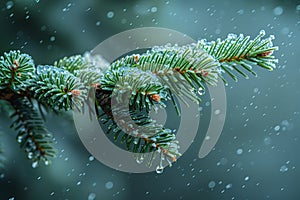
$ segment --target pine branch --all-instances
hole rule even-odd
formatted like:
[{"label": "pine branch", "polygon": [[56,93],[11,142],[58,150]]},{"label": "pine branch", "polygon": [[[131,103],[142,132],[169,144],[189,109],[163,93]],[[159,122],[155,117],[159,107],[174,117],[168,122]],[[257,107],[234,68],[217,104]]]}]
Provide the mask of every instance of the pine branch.
[{"label": "pine branch", "polygon": [[[275,68],[277,60],[272,54],[277,48],[272,45],[273,37],[263,39],[264,31],[251,41],[249,36],[245,37],[231,34],[224,40],[219,39],[212,42],[200,41],[194,44],[179,47],[170,45],[155,47],[145,53],[126,56],[110,64],[104,61],[100,56],[87,54],[83,56],[78,55],[63,58],[54,63],[54,66],[35,66],[31,57],[18,51],[11,51],[0,58],[0,100],[8,101],[16,112],[12,115],[14,122],[12,126],[18,133],[18,140],[32,161],[34,168],[41,159],[48,165],[49,159],[55,153],[51,144],[52,140],[44,125],[41,106],[57,111],[79,109],[87,97],[90,88],[96,88],[96,110],[100,123],[106,123],[108,127],[107,134],[113,134],[116,141],[125,143],[128,150],[137,154],[137,161],[145,160],[139,153],[150,153],[148,164],[150,165],[156,156],[160,157],[160,170],[164,159],[169,162],[175,161],[180,154],[178,150],[178,143],[173,131],[155,123],[148,115],[151,110],[166,106],[164,102],[171,99],[179,115],[176,97],[186,103],[185,96],[197,104],[202,100],[196,91],[204,89],[206,84],[214,86],[218,83],[218,78],[221,77],[225,83],[224,72],[237,81],[236,72],[248,78],[246,71],[256,76],[253,66],[259,66],[271,71]],[[129,98],[129,106],[114,107],[111,103],[112,98],[120,103]],[[38,108],[32,104],[31,99],[36,99]],[[126,118],[129,113],[125,110],[129,108],[130,118]]]},{"label": "pine branch", "polygon": [[34,74],[35,69],[34,64],[32,59],[29,55],[25,54],[21,54],[20,51],[10,51],[9,53],[5,53],[3,54],[5,55],[0,57],[0,75],[1,79],[0,84],[0,90],[5,89],[9,89],[17,93],[21,91],[25,91],[27,86],[30,84],[30,81]]},{"label": "pine branch", "polygon": [[[147,113],[136,112],[131,108],[129,112],[130,116],[128,116],[128,111],[126,106],[117,106],[108,112],[99,114],[99,122],[108,126],[106,134],[113,134],[113,137],[116,142],[125,143],[127,150],[132,152],[136,154],[138,162],[141,162],[145,159],[148,159],[147,165],[151,166],[155,158],[159,155],[160,159],[160,164],[164,160],[171,164],[171,161],[176,161],[177,157],[181,155],[178,150],[179,150],[178,142],[172,130],[164,128],[162,125],[157,124],[151,119]],[[147,158],[145,157],[145,153],[150,153]]]},{"label": "pine branch", "polygon": [[[249,36],[245,37],[242,35],[238,36],[233,34],[229,34],[225,40],[218,39],[212,42],[207,42],[204,40],[198,41],[198,47],[204,49],[217,60],[220,64],[221,70],[226,73],[237,82],[237,77],[233,71],[235,71],[240,74],[246,78],[249,78],[246,72],[250,72],[252,75],[257,76],[252,66],[259,66],[271,71],[277,66],[274,65],[278,62],[272,54],[276,49],[277,51],[279,47],[273,46],[272,40],[274,39],[274,35],[269,37],[270,38],[262,39],[265,35],[265,31],[261,31],[259,35],[251,41]],[[226,82],[223,76],[222,79]]]},{"label": "pine branch", "polygon": [[69,110],[73,107],[78,109],[81,107],[82,103],[86,97],[86,93],[87,93],[86,89],[79,79],[70,73],[68,71],[51,66],[38,66],[37,71],[36,77],[32,81],[30,89],[34,94],[33,95],[38,101],[49,106],[54,110],[58,111],[59,110]]},{"label": "pine branch", "polygon": [[54,65],[55,67],[66,70],[75,76],[78,77],[85,86],[91,86],[95,84],[99,83],[101,75],[108,69],[109,63],[106,62],[101,56],[97,55],[92,55],[89,53],[85,53],[84,56],[78,55],[73,56],[69,57],[65,57],[55,62]]},{"label": "pine branch", "polygon": [[113,92],[113,90],[117,91],[117,95],[118,95],[117,99],[123,99],[124,93],[129,92],[131,93],[129,104],[131,106],[135,109],[143,110],[145,107],[148,112],[156,103],[160,103],[163,107],[165,105],[161,101],[161,99],[164,95],[164,88],[155,75],[150,72],[146,72],[136,68],[122,68],[117,70],[112,70],[105,74],[100,83],[101,89]]},{"label": "pine branch", "polygon": [[41,117],[31,101],[26,98],[21,99],[16,99],[10,102],[15,111],[11,116],[13,122],[11,126],[14,129],[18,132],[17,141],[23,149],[24,149],[28,159],[32,160],[32,167],[37,167],[39,161],[43,161],[47,166],[50,162],[49,158],[55,156],[55,151],[51,144],[53,141],[52,136],[45,127],[43,119]]},{"label": "pine branch", "polygon": [[[169,46],[155,47],[144,54],[127,56],[111,64],[111,68],[112,72],[108,72],[116,75],[113,82],[118,82],[118,74],[116,71],[126,68],[137,68],[145,72],[152,72],[152,75],[156,76],[160,84],[164,86],[165,90],[161,92],[166,99],[171,99],[179,115],[179,110],[175,102],[174,97],[175,96],[179,98],[188,105],[183,97],[186,97],[198,104],[201,100],[196,92],[201,88],[201,90],[205,90],[204,84],[215,85],[217,84],[219,73],[218,66],[219,64],[209,55],[204,51],[196,46],[196,44],[191,44],[191,45],[180,47],[175,46],[173,47]],[[104,76],[104,80],[108,79],[111,76]],[[110,87],[115,87],[112,83]]]}]

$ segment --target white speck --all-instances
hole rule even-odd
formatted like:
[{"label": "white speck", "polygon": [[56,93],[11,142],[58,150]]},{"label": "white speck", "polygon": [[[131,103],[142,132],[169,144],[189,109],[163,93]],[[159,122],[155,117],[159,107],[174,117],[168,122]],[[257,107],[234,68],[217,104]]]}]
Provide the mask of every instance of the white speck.
[{"label": "white speck", "polygon": [[56,36],[51,36],[50,39],[51,42],[54,42],[56,38],[54,37]]},{"label": "white speck", "polygon": [[243,153],[243,149],[239,148],[240,149],[237,149],[236,153],[237,155],[241,155]]},{"label": "white speck", "polygon": [[243,179],[246,181],[248,181],[250,179],[249,176],[247,176]]},{"label": "white speck", "polygon": [[288,171],[288,167],[286,165],[283,165],[282,167],[281,165],[280,172],[287,172]]},{"label": "white speck", "polygon": [[200,95],[203,95],[205,92],[201,86],[198,90],[198,94]]},{"label": "white speck", "polygon": [[36,3],[39,3],[40,0],[36,0]]},{"label": "white speck", "polygon": [[216,115],[218,115],[222,112],[218,109],[214,111],[215,116]]},{"label": "white speck", "polygon": [[93,155],[92,157],[91,155],[89,158],[89,161],[93,161],[94,159]]},{"label": "white speck", "polygon": [[153,13],[157,12],[158,8],[157,10],[157,7],[153,6],[151,9],[152,14]]},{"label": "white speck", "polygon": [[6,8],[7,10],[11,9],[14,5],[14,2],[12,1],[8,1],[6,4]]},{"label": "white speck", "polygon": [[38,161],[36,161],[32,163],[32,168],[34,168],[38,167]]},{"label": "white speck", "polygon": [[7,200],[15,200],[15,198],[13,197],[11,197]]},{"label": "white speck", "polygon": [[81,185],[81,181],[78,181],[76,184],[77,186]]},{"label": "white speck", "polygon": [[99,21],[97,21],[96,24],[96,26],[100,26],[101,22]]},{"label": "white speck", "polygon": [[226,185],[226,189],[228,189],[232,188],[232,184],[231,183]]},{"label": "white speck", "polygon": [[88,196],[88,200],[94,200],[96,198],[96,194],[94,193],[90,193]]},{"label": "white speck", "polygon": [[162,174],[164,170],[164,168],[163,167],[158,165],[156,168],[156,173],[158,174]]},{"label": "white speck", "polygon": [[109,11],[107,14],[107,18],[113,18],[114,16],[114,12],[113,11]]},{"label": "white speck", "polygon": [[244,14],[244,10],[242,9],[241,9],[236,12],[240,15],[243,15]]},{"label": "white speck", "polygon": [[258,88],[254,88],[254,93],[256,93],[260,90]]},{"label": "white speck", "polygon": [[51,191],[50,196],[52,196],[56,193],[52,192]]},{"label": "white speck", "polygon": [[281,15],[283,12],[283,8],[281,6],[277,6],[276,9],[275,7],[273,11],[274,15],[280,16],[278,15]]},{"label": "white speck", "polygon": [[215,181],[211,181],[208,183],[208,187],[211,189],[213,189],[214,188],[216,184]]},{"label": "white speck", "polygon": [[266,30],[261,30],[260,33],[260,35],[264,36],[266,34],[265,31]]},{"label": "white speck", "polygon": [[274,127],[275,132],[276,131],[279,131],[280,130],[280,126],[278,125]]},{"label": "white speck", "polygon": [[114,185],[113,182],[110,181],[106,183],[105,186],[106,189],[112,189]]}]

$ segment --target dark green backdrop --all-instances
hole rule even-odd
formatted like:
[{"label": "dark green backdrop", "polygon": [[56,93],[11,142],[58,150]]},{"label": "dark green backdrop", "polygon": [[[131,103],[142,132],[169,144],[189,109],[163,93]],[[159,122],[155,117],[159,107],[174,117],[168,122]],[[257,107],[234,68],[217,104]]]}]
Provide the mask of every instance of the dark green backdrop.
[{"label": "dark green backdrop", "polygon": [[299,138],[300,122],[300,78],[299,50],[300,38],[300,1],[276,0],[225,0],[221,1],[171,0],[152,1],[142,0],[131,1],[77,0],[22,0],[6,1],[0,0],[0,53],[14,49],[19,49],[32,55],[37,63],[48,64],[61,57],[84,52],[92,49],[103,40],[121,31],[139,27],[154,26],[169,28],[185,33],[195,39],[207,38],[209,40],[226,37],[228,33],[243,33],[254,37],[262,28],[269,34],[276,35],[275,43],[281,49],[275,54],[279,59],[278,67],[273,73],[258,69],[259,77],[246,80],[241,79],[237,84],[230,80],[227,88],[228,112],[224,129],[220,139],[212,152],[203,159],[198,159],[198,152],[210,117],[209,106],[204,105],[209,99],[204,99],[199,132],[195,142],[174,167],[165,169],[164,174],[158,175],[154,172],[146,174],[129,174],[113,170],[92,159],[80,141],[70,117],[47,115],[47,126],[54,134],[59,153],[51,166],[43,166],[32,170],[31,165],[17,145],[14,132],[8,129],[10,122],[2,113],[0,124],[2,134],[0,138],[6,157],[5,169],[0,172],[0,199],[72,199],[99,199],[103,200],[114,199],[159,199],[266,199],[279,200],[284,199],[295,200],[300,199],[299,183],[300,175],[300,143]]}]

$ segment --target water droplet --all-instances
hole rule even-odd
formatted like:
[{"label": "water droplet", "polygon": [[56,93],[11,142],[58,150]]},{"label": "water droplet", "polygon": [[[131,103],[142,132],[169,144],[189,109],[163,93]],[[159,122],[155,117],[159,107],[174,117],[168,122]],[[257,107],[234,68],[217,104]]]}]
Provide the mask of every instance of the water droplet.
[{"label": "water droplet", "polygon": [[226,185],[226,189],[228,189],[232,188],[232,184],[231,183]]},{"label": "water droplet", "polygon": [[114,16],[114,12],[113,11],[109,11],[107,14],[107,18],[113,18]]},{"label": "water droplet", "polygon": [[274,127],[275,132],[276,131],[279,131],[280,130],[280,126],[278,125]]},{"label": "water droplet", "polygon": [[261,30],[260,33],[260,35],[264,36],[266,34],[265,31],[266,30]]},{"label": "water droplet", "polygon": [[162,166],[157,166],[156,169],[156,173],[158,174],[162,174],[164,169]]},{"label": "water droplet", "polygon": [[236,155],[241,155],[243,153],[243,149],[239,148],[240,149],[237,149],[236,153],[238,154]]},{"label": "water droplet", "polygon": [[274,15],[278,16],[282,14],[283,12],[283,8],[280,6],[276,6],[278,7],[275,7],[273,11]]},{"label": "water droplet", "polygon": [[241,9],[238,11],[237,12],[239,15],[243,15],[244,13],[244,11],[245,10]]},{"label": "water droplet", "polygon": [[204,89],[201,87],[198,89],[198,94],[200,95],[204,95],[205,93]]},{"label": "water droplet", "polygon": [[94,161],[94,157],[92,156],[90,156],[89,159],[89,161]]},{"label": "water droplet", "polygon": [[215,181],[211,181],[208,183],[208,187],[211,189],[213,189],[216,185]]},{"label": "water droplet", "polygon": [[106,183],[105,186],[106,189],[112,189],[114,185],[113,182],[110,181]]},{"label": "water droplet", "polygon": [[37,168],[38,166],[38,161],[34,161],[32,164],[32,168]]},{"label": "water droplet", "polygon": [[23,138],[22,136],[18,136],[18,140],[17,138],[18,143],[21,143]]},{"label": "water droplet", "polygon": [[222,112],[218,109],[214,111],[215,116],[216,115],[218,115]]},{"label": "water droplet", "polygon": [[153,13],[157,12],[158,8],[157,10],[157,6],[156,8],[155,6],[151,8],[151,12]]},{"label": "water droplet", "polygon": [[44,165],[49,165],[50,163],[49,159],[48,161],[47,159],[44,163],[46,164]]},{"label": "water droplet", "polygon": [[88,196],[88,200],[94,200],[96,198],[96,194],[94,193],[90,193]]},{"label": "water droplet", "polygon": [[286,165],[283,165],[282,167],[281,165],[280,172],[287,172],[288,171],[288,167]]},{"label": "water droplet", "polygon": [[54,42],[56,38],[54,37],[56,36],[51,36],[50,39],[51,42]]},{"label": "water droplet", "polygon": [[6,4],[6,8],[7,10],[11,9],[14,5],[14,2],[12,1],[8,1]]}]

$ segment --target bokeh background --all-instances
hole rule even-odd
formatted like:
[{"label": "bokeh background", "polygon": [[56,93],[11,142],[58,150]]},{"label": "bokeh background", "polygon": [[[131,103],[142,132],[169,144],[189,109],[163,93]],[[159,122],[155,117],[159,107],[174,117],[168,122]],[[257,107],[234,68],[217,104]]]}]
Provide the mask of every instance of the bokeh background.
[{"label": "bokeh background", "polygon": [[19,49],[33,56],[37,64],[50,64],[59,58],[88,51],[107,38],[122,31],[139,27],[155,26],[169,28],[185,33],[195,39],[213,40],[226,37],[228,33],[241,33],[255,37],[262,29],[276,37],[274,42],[281,49],[274,54],[279,58],[278,68],[271,73],[257,68],[258,76],[245,81],[242,77],[237,84],[230,80],[227,89],[228,111],[225,126],[220,139],[212,152],[202,160],[197,157],[210,118],[209,99],[207,94],[202,105],[200,128],[195,142],[172,168],[166,168],[163,173],[130,174],[117,171],[106,166],[94,159],[83,146],[75,130],[71,115],[56,116],[50,113],[47,117],[47,126],[56,138],[57,157],[50,166],[41,166],[34,170],[15,140],[15,133],[8,128],[11,122],[3,112],[0,119],[1,134],[0,139],[6,160],[4,169],[0,170],[0,199],[76,199],[100,200],[117,199],[160,199],[266,199],[279,200],[283,199],[296,200],[300,199],[299,183],[300,177],[299,139],[300,123],[300,79],[299,49],[300,45],[300,0],[225,0],[221,1],[171,0],[158,0],[154,1],[142,0],[50,0],[0,0],[0,53],[15,49]]}]

